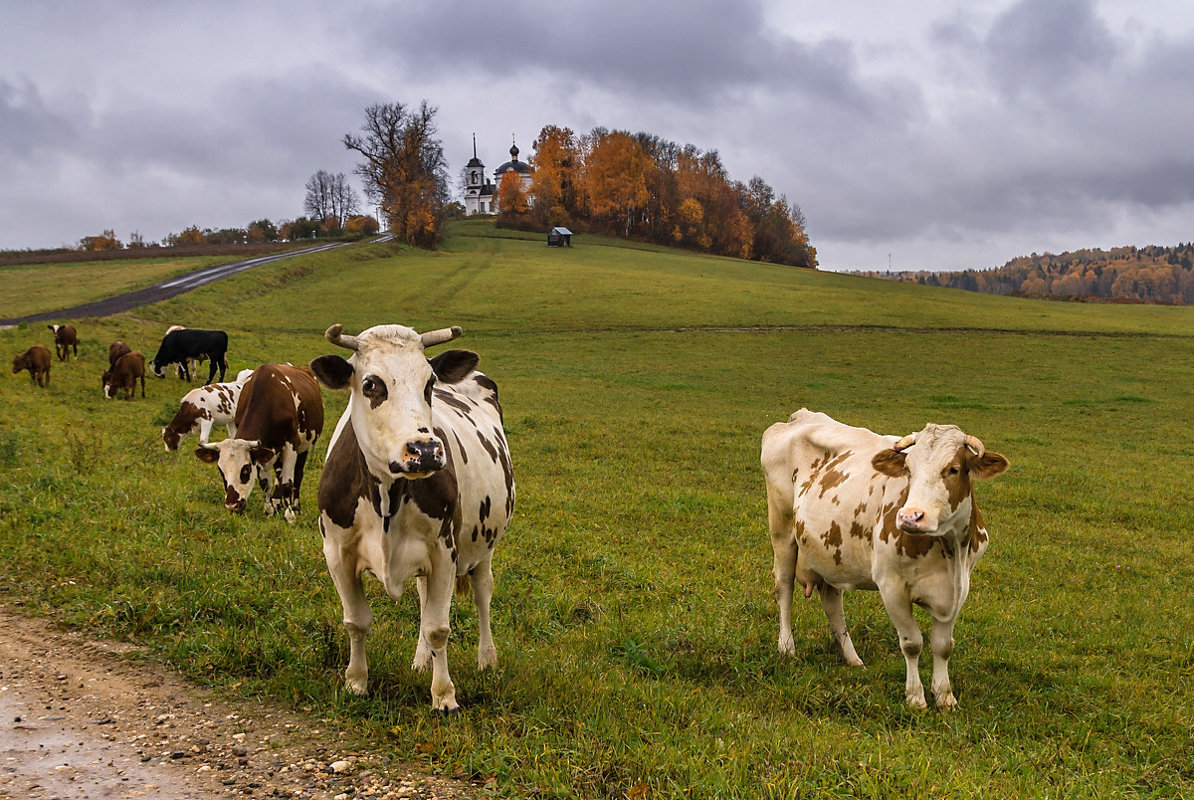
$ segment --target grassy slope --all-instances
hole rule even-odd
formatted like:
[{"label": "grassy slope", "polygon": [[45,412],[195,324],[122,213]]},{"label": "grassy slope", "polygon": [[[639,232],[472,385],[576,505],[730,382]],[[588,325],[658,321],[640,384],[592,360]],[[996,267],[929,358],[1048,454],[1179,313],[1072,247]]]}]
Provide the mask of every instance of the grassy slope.
[{"label": "grassy slope", "polygon": [[0,308],[0,318],[15,318],[45,311],[67,308],[141,288],[176,275],[233,260],[227,256],[89,262],[43,265],[20,265],[0,266]]},{"label": "grassy slope", "polygon": [[[1193,452],[1194,316],[1185,308],[1082,306],[999,298],[758,265],[583,237],[572,250],[548,250],[536,236],[494,235],[485,223],[469,222],[438,255],[368,246],[269,265],[128,317],[80,325],[84,358],[55,370],[50,391],[34,391],[24,375],[0,382],[0,572],[12,598],[64,610],[76,624],[149,642],[190,674],[288,698],[353,726],[402,757],[418,756],[437,768],[496,778],[503,793],[607,797],[649,789],[652,796],[847,796],[1175,796],[1194,793],[1190,763],[1194,548],[1188,536],[1194,509],[1178,478]],[[296,527],[262,517],[258,497],[235,519],[219,509],[216,476],[188,453],[166,455],[155,438],[184,389],[175,380],[151,382],[147,401],[103,401],[97,387],[107,342],[118,335],[151,354],[167,322],[229,329],[233,370],[265,360],[304,361],[329,349],[319,334],[332,321],[358,328],[396,320],[422,328],[459,323],[501,388],[519,487],[519,509],[496,563],[495,633],[503,666],[495,675],[478,674],[470,662],[476,638],[471,605],[456,606],[452,665],[466,715],[446,722],[429,717],[427,678],[408,672],[416,628],[416,604],[375,598],[371,697],[350,699],[339,691],[346,647],[311,512],[323,447],[309,466],[306,511]],[[779,659],[758,445],[761,430],[803,405],[886,432],[905,433],[930,420],[957,423],[1012,459],[1010,473],[977,489],[993,535],[957,630],[952,672],[962,709],[957,714],[913,713],[902,707],[903,661],[877,594],[851,594],[846,609],[866,671],[840,667],[817,602],[796,607],[797,658]],[[0,334],[8,352],[46,338],[34,327]],[[330,429],[345,401],[325,391]]]}]

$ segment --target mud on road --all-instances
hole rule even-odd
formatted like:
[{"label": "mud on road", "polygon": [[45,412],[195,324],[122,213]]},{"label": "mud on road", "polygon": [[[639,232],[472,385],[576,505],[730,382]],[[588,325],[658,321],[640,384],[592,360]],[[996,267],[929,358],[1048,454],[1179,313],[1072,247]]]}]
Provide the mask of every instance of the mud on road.
[{"label": "mud on road", "polygon": [[316,719],[258,702],[230,702],[193,685],[161,667],[137,658],[135,646],[91,640],[79,634],[62,632],[45,619],[31,618],[0,604],[0,798],[15,800],[95,800],[101,798],[152,798],[156,800],[194,800],[217,797],[279,797],[321,800],[368,798],[464,798],[474,794],[467,785],[425,775],[348,740],[345,734]]}]

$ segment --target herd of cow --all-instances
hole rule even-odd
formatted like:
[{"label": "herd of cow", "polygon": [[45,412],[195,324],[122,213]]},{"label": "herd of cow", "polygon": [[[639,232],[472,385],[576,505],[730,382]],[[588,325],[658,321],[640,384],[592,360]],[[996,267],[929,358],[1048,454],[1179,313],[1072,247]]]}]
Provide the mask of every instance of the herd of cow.
[{"label": "herd of cow", "polygon": [[[462,335],[459,326],[425,333],[400,325],[378,325],[348,336],[337,323],[326,330],[325,339],[352,354],[319,356],[307,366],[268,364],[240,372],[232,383],[212,383],[217,370],[224,381],[228,337],[224,332],[171,328],[149,365],[160,378],[172,364],[188,379],[190,359],[210,361],[208,383],[184,395],[176,416],[160,433],[168,450],[177,450],[183,435],[199,433],[198,459],[218,466],[229,511],[243,511],[255,481],[264,491],[266,512],[295,520],[306,458],[323,429],[324,411],[319,385],[349,392],[348,404],[332,435],[318,487],[319,526],[327,567],[340,598],[351,649],[345,685],[357,695],[367,692],[368,676],[365,642],[373,618],[361,581],[368,571],[396,601],[415,577],[420,605],[420,627],[413,668],[432,669],[432,709],[445,713],[459,710],[446,657],[452,594],[473,591],[479,627],[477,666],[482,670],[498,663],[490,627],[493,553],[513,514],[515,487],[496,383],[477,369],[479,356],[467,350],[448,350],[428,359],[424,351]],[[803,408],[763,433],[761,459],[766,484],[781,654],[795,655],[790,608],[798,582],[806,598],[817,592],[843,660],[861,667],[843,615],[844,590],[877,589],[897,633],[906,662],[905,700],[911,707],[927,706],[918,666],[924,640],[912,610],[919,605],[931,615],[932,692],[938,708],[957,705],[948,674],[954,626],[969,591],[971,572],[987,548],[988,533],[974,499],[973,482],[1003,473],[1009,461],[955,426],[930,424],[910,436],[883,436]],[[104,379],[106,397],[122,388],[129,399],[137,377],[144,388],[145,356],[114,341]],[[26,368],[39,387],[48,384],[49,348],[37,344],[14,359],[14,373]],[[65,361],[78,339],[73,327],[52,325],[59,359]],[[228,437],[211,443],[212,425],[226,425]]]}]

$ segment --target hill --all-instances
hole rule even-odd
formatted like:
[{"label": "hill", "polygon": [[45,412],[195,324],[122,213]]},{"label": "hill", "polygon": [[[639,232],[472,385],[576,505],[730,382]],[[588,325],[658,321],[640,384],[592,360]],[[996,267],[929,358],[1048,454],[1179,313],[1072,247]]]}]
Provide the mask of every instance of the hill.
[{"label": "hill", "polygon": [[924,271],[891,273],[868,272],[859,274],[932,286],[944,286],[972,291],[1040,298],[1100,302],[1184,304],[1194,303],[1194,245],[1187,243],[1171,247],[1152,246],[1141,248],[1130,246],[1105,251],[1097,249],[1019,257],[996,269],[933,273]]},{"label": "hill", "polygon": [[[568,250],[470,219],[452,226],[442,252],[415,251],[392,244],[362,245],[265,265],[163,303],[104,320],[80,320],[81,358],[54,366],[49,389],[36,389],[23,374],[0,381],[0,596],[31,614],[51,610],[94,635],[127,640],[228,696],[267,695],[306,711],[314,728],[349,731],[393,758],[416,758],[429,770],[488,783],[495,795],[518,797],[1170,797],[1194,795],[1188,750],[1194,713],[1191,584],[1194,580],[1193,500],[1172,478],[1194,453],[1194,308],[1061,304],[753,263],[580,234]],[[328,427],[309,461],[299,524],[264,517],[256,494],[242,516],[225,513],[217,474],[187,451],[166,454],[157,435],[188,385],[151,377],[146,400],[103,400],[98,386],[108,343],[117,337],[150,354],[169,323],[226,329],[231,369],[334,352],[321,333],[337,321],[349,332],[384,321],[429,328],[457,324],[500,390],[519,494],[514,521],[495,558],[494,632],[501,666],[489,674],[475,670],[476,612],[467,600],[455,605],[449,658],[464,714],[447,720],[428,714],[428,677],[410,671],[418,614],[414,592],[395,603],[367,584],[375,618],[370,640],[372,693],[361,699],[342,691],[347,643],[314,516],[315,490],[333,420],[344,410],[344,395],[324,390]],[[956,424],[1011,460],[1009,473],[974,487],[991,533],[990,548],[974,575],[950,666],[958,713],[910,712],[903,703],[904,660],[882,604],[874,593],[849,593],[845,615],[866,670],[847,669],[838,660],[818,601],[793,607],[796,656],[780,657],[759,443],[763,429],[804,405],[885,433],[905,434],[931,421]],[[12,355],[49,335],[43,326],[0,331],[0,347]],[[98,264],[60,268],[78,283]]]}]

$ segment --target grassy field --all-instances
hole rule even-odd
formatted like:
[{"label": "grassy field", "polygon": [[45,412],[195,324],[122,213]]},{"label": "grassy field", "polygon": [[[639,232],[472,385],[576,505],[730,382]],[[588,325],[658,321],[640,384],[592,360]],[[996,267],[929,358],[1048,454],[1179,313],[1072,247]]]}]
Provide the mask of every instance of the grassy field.
[{"label": "grassy field", "polygon": [[8,319],[75,306],[145,287],[179,274],[234,260],[225,255],[181,258],[69,263],[62,264],[0,265],[0,319]]},{"label": "grassy field", "polygon": [[[1194,308],[1077,305],[1001,298],[739,262],[579,235],[572,250],[546,249],[541,239],[458,223],[442,253],[417,253],[390,245],[362,246],[267,265],[128,316],[80,322],[80,361],[54,366],[49,390],[36,390],[24,374],[0,381],[0,597],[100,634],[142,642],[175,667],[227,691],[262,693],[290,702],[435,771],[492,779],[502,797],[1194,797],[1194,548],[1188,471],[1194,451]],[[105,401],[98,390],[108,342],[118,336],[151,356],[167,324],[227,329],[232,371],[268,360],[301,363],[329,351],[321,332],[334,321],[350,330],[397,321],[424,329],[458,323],[501,389],[519,494],[515,520],[495,559],[494,630],[502,666],[488,675],[474,670],[475,616],[467,601],[455,607],[451,662],[464,715],[442,720],[429,714],[429,677],[410,672],[418,616],[413,595],[395,605],[372,584],[371,695],[358,699],[341,690],[347,650],[338,601],[322,560],[312,501],[327,439],[309,463],[307,500],[297,526],[263,517],[257,494],[243,517],[224,512],[216,473],[189,452],[166,454],[156,436],[187,386],[154,379],[146,401]],[[903,659],[877,593],[848,594],[845,609],[865,671],[841,666],[817,601],[796,603],[796,658],[779,657],[759,445],[762,430],[803,405],[887,433],[906,434],[928,421],[956,423],[1011,460],[1010,472],[976,489],[993,537],[959,622],[951,671],[960,707],[955,713],[914,712],[903,706]],[[13,354],[50,334],[33,326],[0,333],[0,345]],[[329,433],[345,399],[325,390]]]}]

